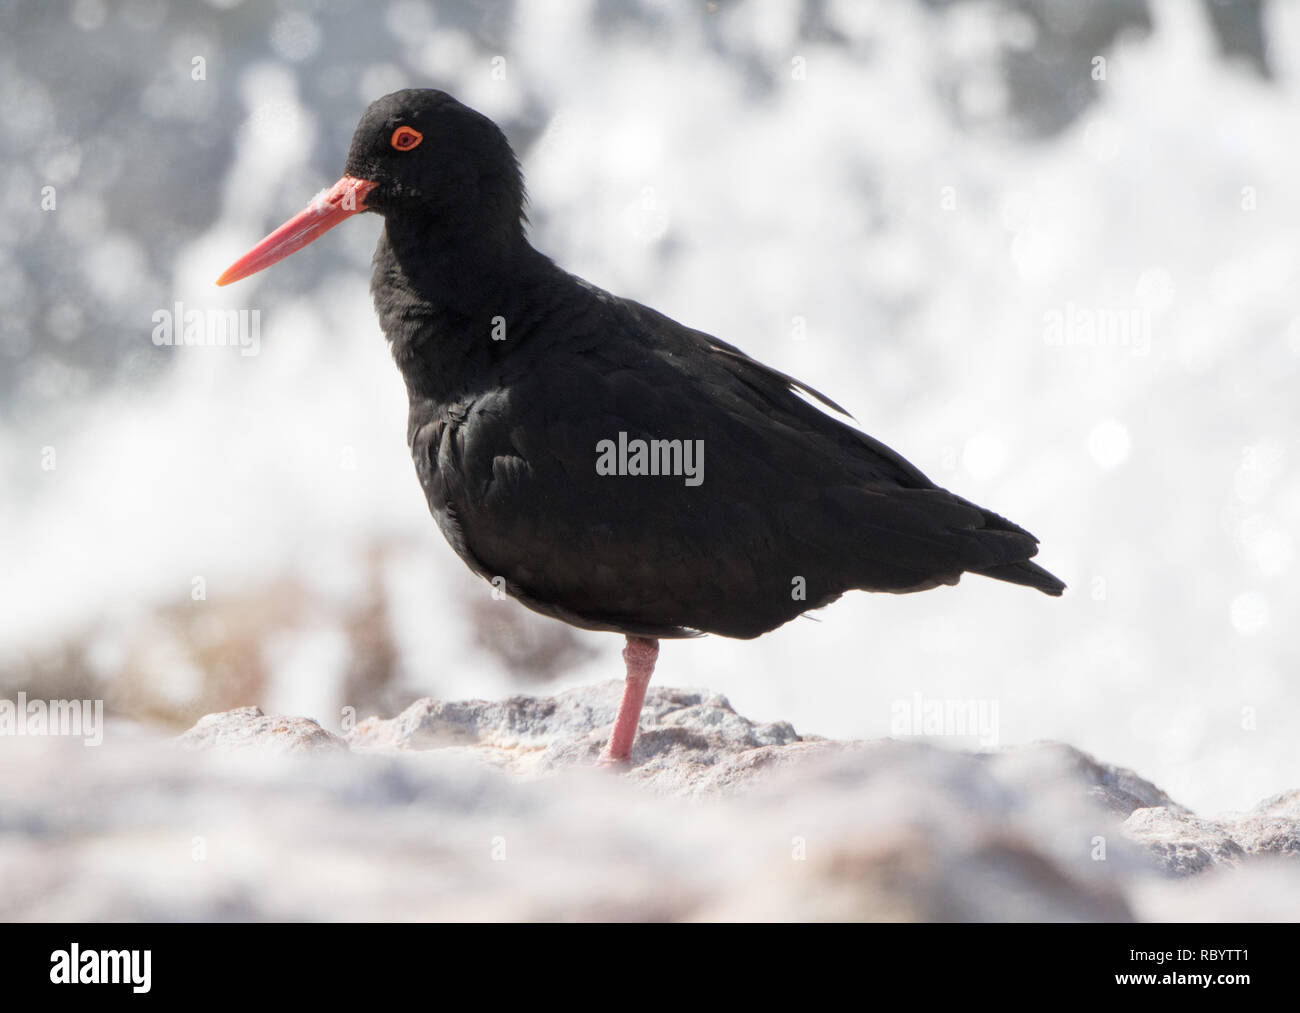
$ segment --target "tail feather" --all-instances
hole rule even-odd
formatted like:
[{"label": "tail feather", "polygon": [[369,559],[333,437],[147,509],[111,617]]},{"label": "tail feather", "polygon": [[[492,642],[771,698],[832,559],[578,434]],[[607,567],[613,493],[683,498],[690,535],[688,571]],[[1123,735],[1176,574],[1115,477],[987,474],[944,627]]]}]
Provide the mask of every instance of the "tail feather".
[{"label": "tail feather", "polygon": [[1061,596],[1066,586],[1061,580],[1037,564],[1029,561],[1019,561],[974,571],[980,575],[1003,581],[1034,588],[1052,596]]}]

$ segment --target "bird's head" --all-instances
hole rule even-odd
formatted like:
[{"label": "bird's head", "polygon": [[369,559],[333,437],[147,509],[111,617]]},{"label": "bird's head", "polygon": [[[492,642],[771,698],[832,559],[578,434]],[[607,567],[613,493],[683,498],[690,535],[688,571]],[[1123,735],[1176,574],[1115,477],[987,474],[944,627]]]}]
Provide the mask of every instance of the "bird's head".
[{"label": "bird's head", "polygon": [[431,89],[409,89],[389,94],[371,104],[356,128],[342,179],[320,194],[299,214],[283,224],[232,265],[216,282],[222,286],[261,271],[310,243],[351,215],[369,210],[450,237],[456,235],[503,242],[521,234],[524,194],[519,164],[503,133],[491,120],[460,103],[444,92]]}]

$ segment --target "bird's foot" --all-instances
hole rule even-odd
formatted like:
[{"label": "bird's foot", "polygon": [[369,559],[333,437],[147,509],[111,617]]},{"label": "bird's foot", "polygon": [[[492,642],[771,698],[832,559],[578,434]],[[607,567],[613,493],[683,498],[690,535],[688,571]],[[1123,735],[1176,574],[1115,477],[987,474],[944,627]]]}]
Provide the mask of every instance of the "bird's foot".
[{"label": "bird's foot", "polygon": [[619,757],[614,755],[607,748],[601,752],[596,762],[596,766],[600,768],[612,768],[616,770],[624,770],[630,768],[631,764],[628,756]]}]

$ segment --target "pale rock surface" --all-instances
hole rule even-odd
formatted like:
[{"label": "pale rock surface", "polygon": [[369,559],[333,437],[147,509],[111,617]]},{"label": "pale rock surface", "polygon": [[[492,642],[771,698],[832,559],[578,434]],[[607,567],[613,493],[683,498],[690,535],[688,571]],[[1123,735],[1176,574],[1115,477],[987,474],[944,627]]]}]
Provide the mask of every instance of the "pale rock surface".
[{"label": "pale rock surface", "polygon": [[420,700],[392,719],[366,719],[340,737],[307,718],[268,717],[255,707],[208,715],[171,743],[111,727],[101,748],[57,739],[0,742],[0,879],[0,919],[635,919],[1144,920],[1295,919],[1300,908],[1300,791],[1281,793],[1246,813],[1202,820],[1133,772],[1102,763],[1064,744],[1041,743],[989,753],[962,752],[908,739],[842,743],[798,734],[789,724],[750,722],[716,694],[652,687],[631,764],[620,771],[593,767],[617,705],[620,685],[611,683],[544,697],[517,696],[499,702]]}]

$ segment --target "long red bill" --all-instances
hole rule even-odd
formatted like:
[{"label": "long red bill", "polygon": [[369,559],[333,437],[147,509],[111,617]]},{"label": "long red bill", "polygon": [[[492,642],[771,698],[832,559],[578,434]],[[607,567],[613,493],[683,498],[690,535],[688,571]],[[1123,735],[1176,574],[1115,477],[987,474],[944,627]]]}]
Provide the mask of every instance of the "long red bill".
[{"label": "long red bill", "polygon": [[318,194],[302,212],[283,224],[235,262],[218,278],[216,285],[223,286],[242,279],[263,270],[307,245],[350,216],[366,209],[365,199],[378,183],[345,175],[329,189]]}]

